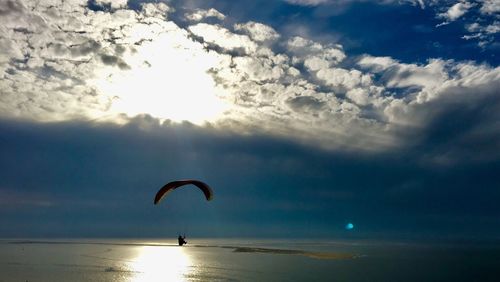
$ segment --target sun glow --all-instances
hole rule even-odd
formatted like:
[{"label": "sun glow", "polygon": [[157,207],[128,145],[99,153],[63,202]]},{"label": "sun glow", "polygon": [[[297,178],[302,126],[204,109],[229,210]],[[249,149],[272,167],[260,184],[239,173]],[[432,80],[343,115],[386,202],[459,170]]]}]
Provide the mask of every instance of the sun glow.
[{"label": "sun glow", "polygon": [[129,68],[118,71],[116,67],[111,67],[104,69],[98,74],[99,80],[95,81],[96,89],[112,98],[112,104],[109,111],[116,114],[124,113],[129,116],[134,116],[140,114],[148,114],[159,119],[169,119],[175,121],[188,121],[196,124],[216,120],[227,107],[223,99],[223,90],[217,87],[211,76],[206,72],[217,64],[217,58],[215,54],[208,53],[204,50],[202,45],[191,40],[179,30],[172,27],[173,31],[160,34],[149,42],[144,43],[134,51],[124,57]]},{"label": "sun glow", "polygon": [[192,263],[189,257],[181,247],[166,247],[144,246],[139,251],[138,256],[128,263],[128,266],[135,274],[130,281],[137,282],[172,281],[186,281],[192,269]]}]

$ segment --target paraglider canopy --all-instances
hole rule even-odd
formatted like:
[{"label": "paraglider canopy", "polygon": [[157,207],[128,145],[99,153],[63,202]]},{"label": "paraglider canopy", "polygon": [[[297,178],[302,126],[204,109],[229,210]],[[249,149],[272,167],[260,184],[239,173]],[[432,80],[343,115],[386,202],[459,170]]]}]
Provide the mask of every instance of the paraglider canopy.
[{"label": "paraglider canopy", "polygon": [[194,185],[200,189],[204,194],[207,200],[209,201],[213,198],[213,194],[212,190],[207,184],[203,182],[198,180],[189,179],[187,180],[183,180],[173,181],[168,183],[161,188],[157,193],[155,197],[154,202],[155,205],[159,203],[167,194],[175,189],[185,185],[189,185],[190,184]]}]

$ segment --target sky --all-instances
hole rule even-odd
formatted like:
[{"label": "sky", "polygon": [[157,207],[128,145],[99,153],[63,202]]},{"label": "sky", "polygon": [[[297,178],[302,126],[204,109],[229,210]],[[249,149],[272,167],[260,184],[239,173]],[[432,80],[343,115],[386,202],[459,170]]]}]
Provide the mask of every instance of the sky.
[{"label": "sky", "polygon": [[[500,2],[496,0],[447,1],[443,0],[306,0],[206,1],[46,0],[34,1],[0,0],[0,237],[174,237],[180,232],[199,237],[361,238],[383,240],[500,240],[500,70],[499,66]],[[152,204],[156,190],[169,181],[188,178],[201,179],[214,188],[214,201],[207,202],[200,191],[193,187],[176,190],[157,206]],[[344,227],[353,222],[353,230]]]}]

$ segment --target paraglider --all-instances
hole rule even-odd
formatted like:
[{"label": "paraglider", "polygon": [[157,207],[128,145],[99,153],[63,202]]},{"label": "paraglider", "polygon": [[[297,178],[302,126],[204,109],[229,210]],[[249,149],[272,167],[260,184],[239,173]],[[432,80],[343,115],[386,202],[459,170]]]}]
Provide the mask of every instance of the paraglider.
[{"label": "paraglider", "polygon": [[186,236],[185,235],[183,236],[179,235],[178,238],[178,245],[180,246],[184,246],[182,245],[187,244],[187,241],[185,240]]},{"label": "paraglider", "polygon": [[187,179],[189,180],[183,180],[173,181],[168,183],[161,188],[157,193],[155,197],[154,202],[155,205],[159,203],[166,195],[175,189],[185,185],[191,184],[197,187],[204,193],[205,197],[208,201],[212,200],[213,196],[213,193],[211,188],[205,183],[201,181],[197,180]]},{"label": "paraglider", "polygon": [[[166,184],[156,193],[154,201],[155,205],[159,203],[167,194],[176,189],[183,186],[192,184],[197,187],[202,191],[206,198],[209,202],[213,197],[213,193],[211,188],[207,184],[203,182],[198,180],[189,179],[187,180],[179,180],[170,182]],[[181,246],[187,244],[186,238],[185,234],[184,236],[178,235],[178,245]]]}]

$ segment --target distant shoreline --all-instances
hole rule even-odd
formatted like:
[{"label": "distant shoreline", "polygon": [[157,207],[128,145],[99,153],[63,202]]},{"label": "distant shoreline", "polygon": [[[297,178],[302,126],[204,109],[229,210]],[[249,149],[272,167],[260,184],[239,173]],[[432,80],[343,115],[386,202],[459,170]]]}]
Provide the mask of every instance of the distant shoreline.
[{"label": "distant shoreline", "polygon": [[[298,255],[316,259],[354,259],[360,257],[359,255],[344,253],[321,252],[317,252],[301,250],[257,247],[238,246],[218,245],[203,245],[196,244],[194,245],[184,246],[194,248],[200,247],[217,248],[231,249],[236,253],[259,253],[279,255]],[[179,247],[178,244],[158,243],[130,243],[122,242],[124,243],[112,242],[80,241],[61,241],[39,240],[13,240],[4,242],[8,244],[27,245],[35,244],[48,245],[54,244],[55,245],[101,245],[124,246],[135,246],[142,247],[146,246],[153,247]]]}]

